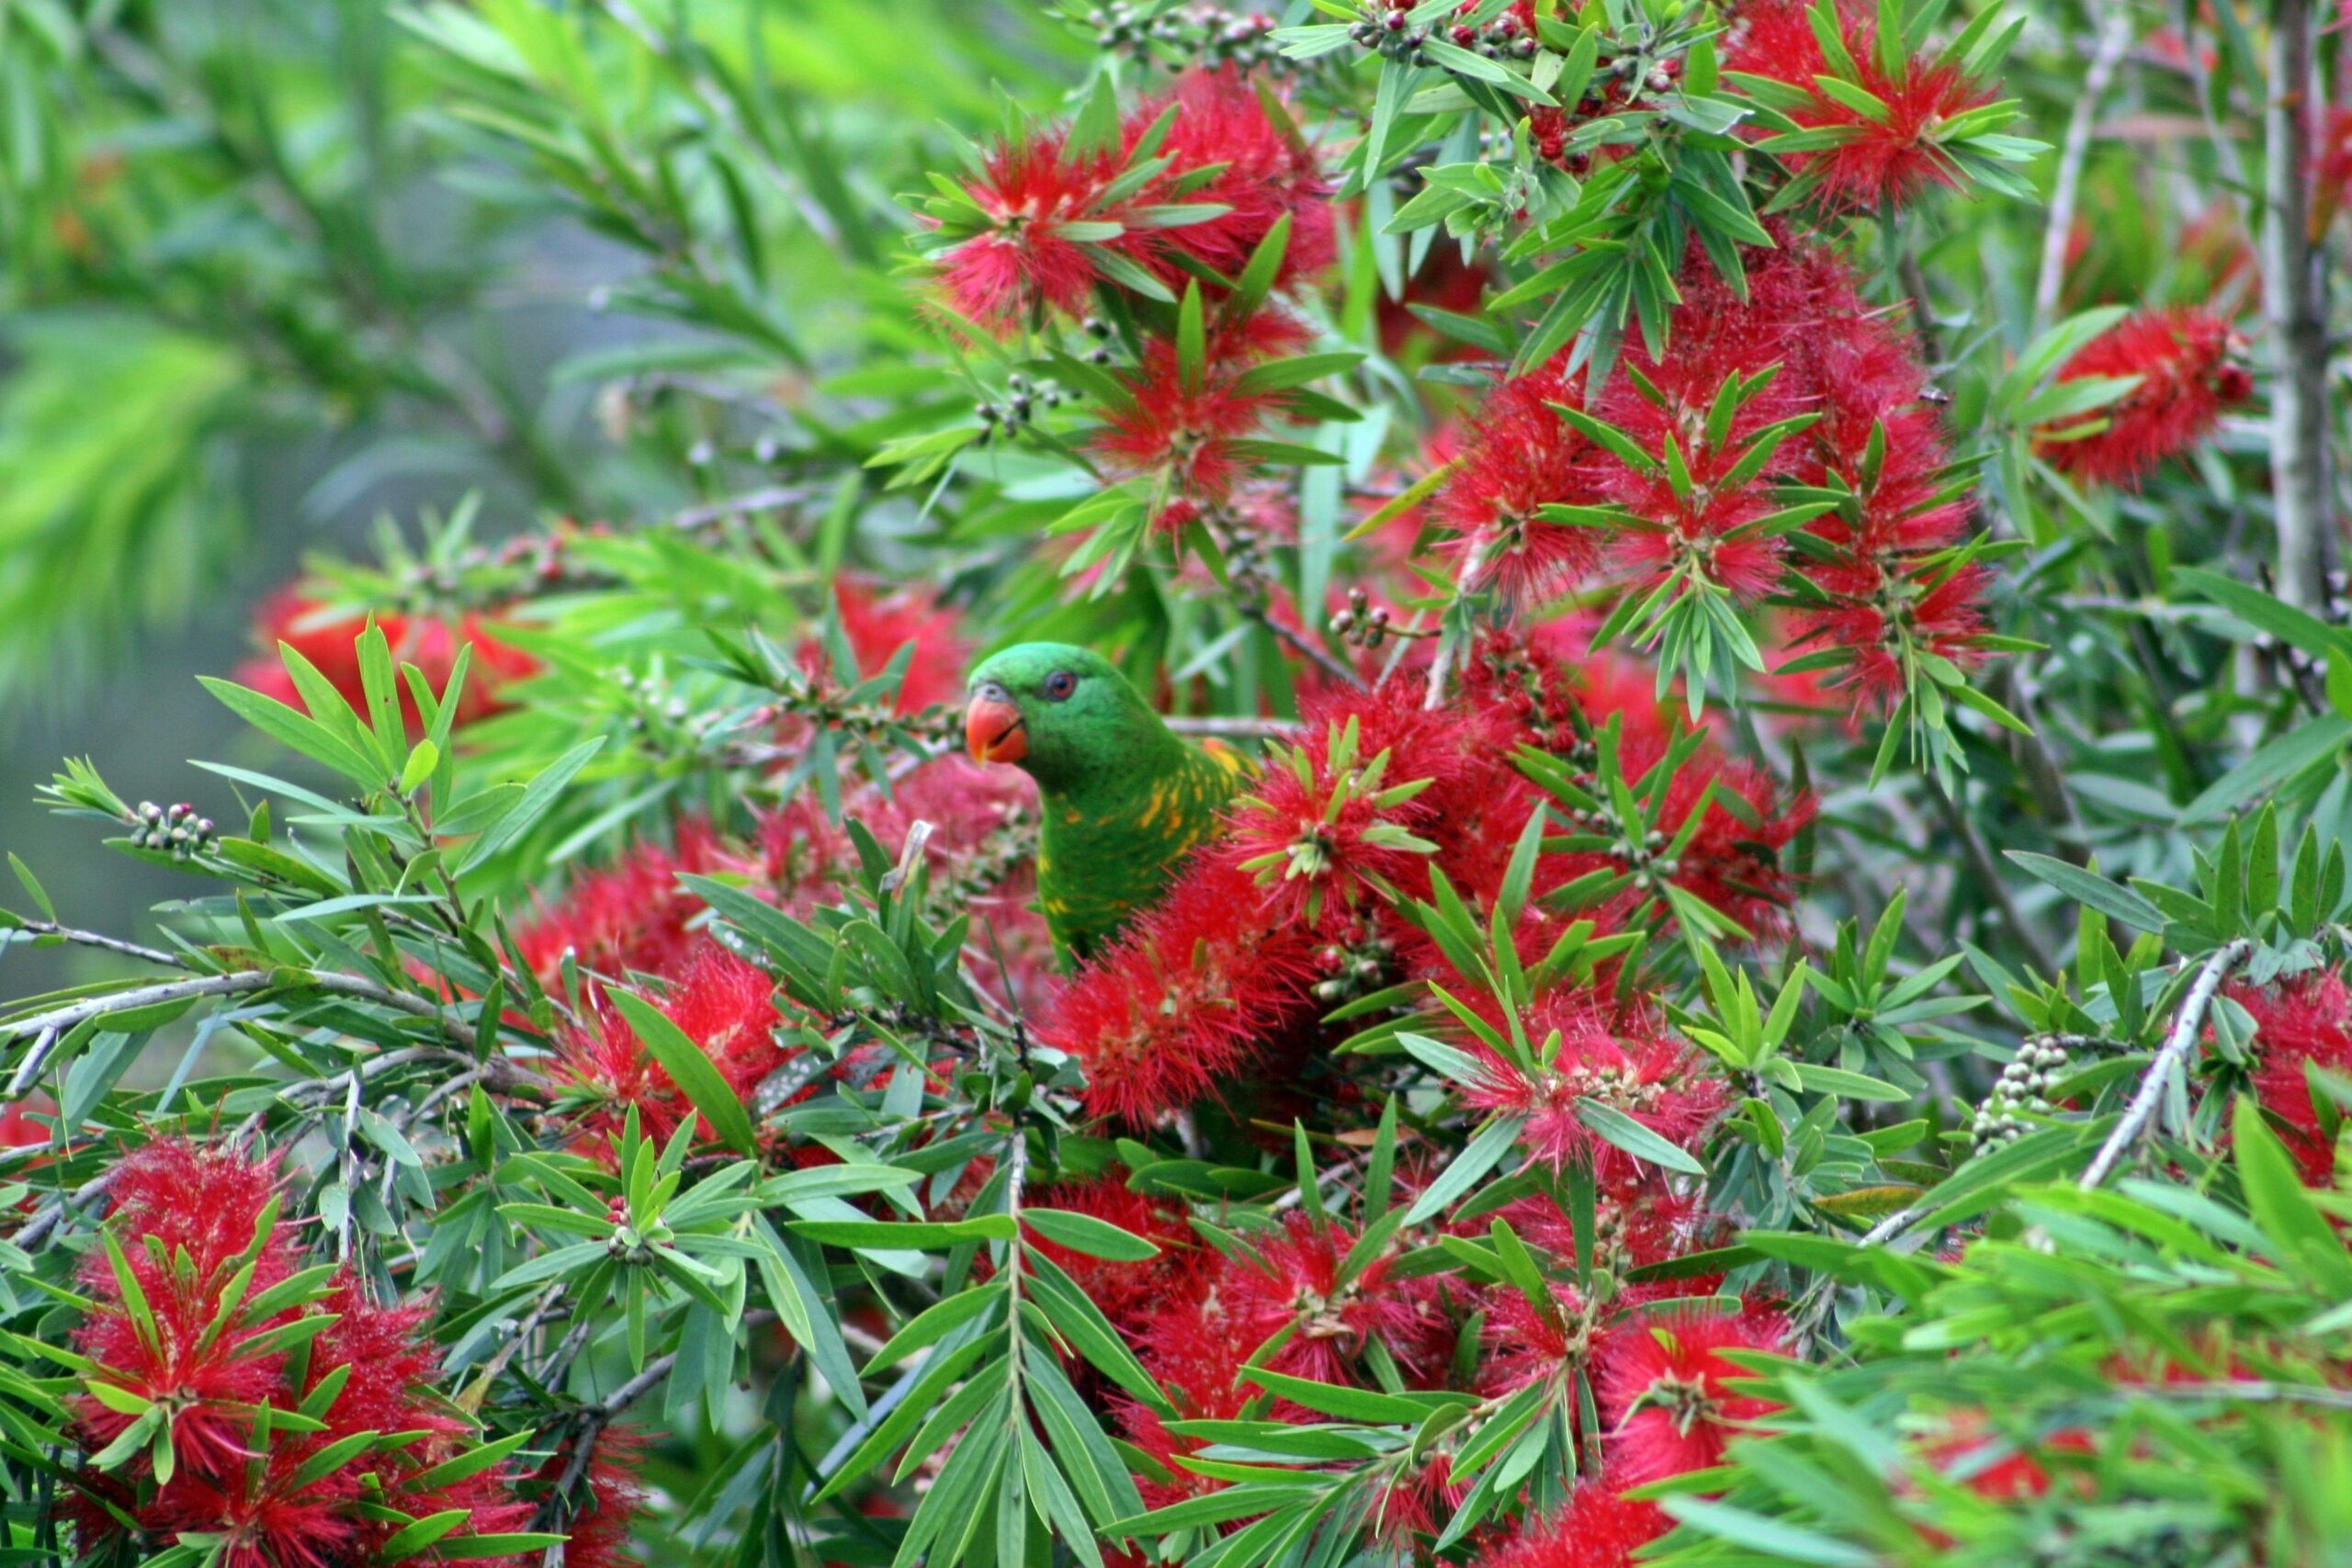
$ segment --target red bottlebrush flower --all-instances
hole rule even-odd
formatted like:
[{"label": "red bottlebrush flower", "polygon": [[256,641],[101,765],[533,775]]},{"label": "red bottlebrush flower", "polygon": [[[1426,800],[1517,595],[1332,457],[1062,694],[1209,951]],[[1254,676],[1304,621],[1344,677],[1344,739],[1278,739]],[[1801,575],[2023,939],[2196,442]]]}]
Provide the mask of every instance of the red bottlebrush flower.
[{"label": "red bottlebrush flower", "polygon": [[1124,1329],[1145,1320],[1152,1309],[1186,1294],[1193,1269],[1193,1235],[1182,1209],[1133,1190],[1122,1181],[1107,1176],[1084,1183],[1048,1187],[1035,1193],[1025,1206],[1031,1210],[1059,1210],[1107,1222],[1160,1249],[1158,1257],[1136,1262],[1115,1261],[1064,1247],[1032,1227],[1027,1238],[1062,1269],[1114,1325]]},{"label": "red bottlebrush flower", "polygon": [[[151,1263],[129,1237],[154,1236],[169,1256],[186,1249],[198,1276],[211,1275],[251,1247],[261,1218],[277,1190],[279,1162],[232,1146],[207,1146],[179,1138],[162,1138],[129,1152],[116,1168],[108,1188],[110,1221],[123,1236],[135,1269]],[[254,1290],[266,1290],[292,1270],[290,1253],[274,1230],[257,1261]],[[87,1265],[93,1280],[112,1278],[102,1257]]]},{"label": "red bottlebrush flower", "polygon": [[[1183,74],[1167,100],[1148,99],[1128,118],[1125,144],[1131,150],[1172,101],[1178,114],[1159,152],[1170,159],[1168,179],[1204,166],[1223,165],[1214,181],[1182,198],[1187,202],[1223,204],[1231,210],[1210,220],[1159,231],[1166,246],[1230,276],[1238,274],[1277,221],[1287,214],[1292,222],[1275,287],[1283,287],[1329,265],[1337,252],[1329,184],[1313,150],[1292,128],[1272,119],[1251,79],[1231,67]],[[1176,270],[1163,264],[1162,280],[1175,282]]]},{"label": "red bottlebrush flower", "polygon": [[1968,668],[1985,658],[1977,642],[1986,629],[1982,602],[1992,580],[1989,571],[1973,566],[1940,574],[1898,575],[1871,560],[1849,570],[1823,570],[1823,582],[1836,585],[1840,596],[1822,607],[1799,613],[1791,621],[1791,647],[1839,649],[1849,657],[1827,682],[1832,689],[1850,688],[1883,708],[1892,706],[1915,682],[1920,657],[1934,656]]},{"label": "red bottlebrush flower", "polygon": [[2305,1064],[2341,1075],[2352,1075],[2352,994],[2341,974],[2320,970],[2267,987],[2235,983],[2225,992],[2255,1018],[2259,1063],[2253,1077],[2253,1088],[2263,1108],[2291,1129],[2285,1138],[2307,1185],[2323,1190],[2334,1186],[2335,1146],[2321,1131]]},{"label": "red bottlebrush flower", "polygon": [[[1598,1189],[1594,1218],[1593,1265],[1622,1280],[1634,1269],[1715,1246],[1723,1222],[1705,1212],[1698,1197],[1674,1191],[1654,1168],[1642,1167],[1631,1177]],[[1579,1251],[1571,1217],[1549,1196],[1535,1195],[1510,1202],[1500,1213],[1528,1243],[1570,1265],[1578,1261]],[[1702,1274],[1661,1283],[1660,1295],[1707,1294],[1720,1282],[1720,1276]],[[1619,1299],[1640,1298],[1646,1286],[1623,1286]]]},{"label": "red bottlebrush flower", "polygon": [[[628,1551],[632,1523],[646,1502],[646,1491],[636,1472],[640,1443],[635,1433],[619,1428],[605,1428],[590,1459],[581,1494],[563,1528],[567,1534],[564,1560],[567,1568],[636,1568],[639,1560]],[[565,1444],[541,1468],[540,1479],[556,1480],[566,1472],[572,1458],[571,1445]]]},{"label": "red bottlebrush flower", "polygon": [[2089,413],[2045,426],[2038,434],[2035,451],[2069,477],[2084,482],[2133,486],[2165,458],[2184,452],[2214,430],[2224,409],[2251,396],[2252,382],[2245,370],[2230,362],[2233,335],[2227,321],[2194,307],[2140,312],[2120,322],[2080,350],[2057,373],[2059,383],[2088,377],[2139,377],[2139,383],[2117,402]]},{"label": "red bottlebrush flower", "polygon": [[553,984],[567,952],[582,971],[616,977],[626,969],[666,976],[675,976],[703,940],[687,928],[703,905],[679,885],[680,874],[720,869],[718,841],[706,820],[691,817],[676,824],[674,848],[647,841],[625,850],[611,866],[582,873],[560,899],[543,908],[516,932],[516,944],[525,961],[544,984]]},{"label": "red bottlebrush flower", "polygon": [[359,1466],[346,1463],[313,1479],[300,1477],[300,1465],[323,1445],[313,1438],[277,1440],[264,1461],[236,1465],[221,1475],[191,1473],[178,1478],[137,1516],[144,1532],[167,1539],[184,1532],[223,1536],[222,1568],[345,1568],[357,1559],[359,1527],[354,1516],[364,1491]]},{"label": "red bottlebrush flower", "polygon": [[1749,1375],[1721,1355],[1724,1350],[1781,1350],[1786,1344],[1787,1325],[1777,1314],[1752,1310],[1736,1314],[1662,1308],[1638,1314],[1614,1329],[1602,1347],[1599,1393],[1609,1441],[1610,1472],[1621,1483],[1638,1484],[1716,1465],[1741,1426],[1779,1407],[1765,1399],[1732,1391],[1730,1383]]},{"label": "red bottlebrush flower", "polygon": [[999,146],[988,154],[980,175],[965,186],[965,193],[989,222],[985,230],[950,251],[943,264],[943,280],[959,312],[982,325],[1008,332],[1047,307],[1073,315],[1082,310],[1101,273],[1097,254],[1080,237],[1089,232],[1087,225],[1117,220],[1099,209],[1117,166],[1105,155],[1066,156],[1066,135],[1057,130],[1021,143]]},{"label": "red bottlebrush flower", "polygon": [[[637,1109],[643,1132],[657,1142],[666,1141],[685,1120],[701,1118],[611,1003],[599,997],[592,1022],[558,1036],[556,1065],[560,1077],[586,1098],[589,1105],[576,1122],[583,1145],[598,1150],[623,1130],[628,1110]],[[771,981],[763,972],[712,942],[706,942],[659,1010],[700,1046],[736,1094],[748,1098],[761,1080],[787,1059],[773,1034],[779,1019]]]},{"label": "red bottlebrush flower", "polygon": [[1115,373],[1127,397],[1103,410],[1103,423],[1091,438],[1091,447],[1118,478],[1155,479],[1154,513],[1163,529],[1176,529],[1204,508],[1230,502],[1252,460],[1238,444],[1288,404],[1283,393],[1245,390],[1239,378],[1253,362],[1296,345],[1301,330],[1280,311],[1266,309],[1242,322],[1210,333],[1197,374],[1186,372],[1174,344],[1158,338],[1147,344],[1136,369]]},{"label": "red bottlebrush flower", "polygon": [[[1402,882],[1418,860],[1437,847],[1413,830],[1430,813],[1423,797],[1435,779],[1402,775],[1395,750],[1367,751],[1360,718],[1351,717],[1343,724],[1335,717],[1317,735],[1272,757],[1258,784],[1229,809],[1229,835],[1215,852],[1256,878],[1275,920],[1317,927]],[[1433,725],[1446,725],[1445,714],[1429,714]]]},{"label": "red bottlebrush flower", "polygon": [[[935,705],[958,702],[973,649],[964,636],[959,615],[942,605],[927,589],[913,585],[888,592],[857,579],[843,578],[835,587],[841,627],[863,677],[882,671],[901,649],[911,645],[912,651],[895,704],[899,713],[913,713]],[[824,668],[825,656],[813,636],[801,650],[802,667],[813,673]]]},{"label": "red bottlebrush flower", "polygon": [[1564,355],[1543,367],[1500,384],[1490,393],[1433,509],[1439,520],[1461,536],[1454,547],[1476,558],[1476,581],[1493,584],[1513,601],[1530,600],[1564,587],[1591,570],[1600,561],[1605,536],[1592,529],[1545,520],[1539,513],[1549,504],[1589,504],[1598,501],[1589,443],[1562,418],[1555,405],[1582,406],[1582,376],[1563,374]]},{"label": "red bottlebrush flower", "polygon": [[1783,156],[1792,169],[1817,183],[1824,202],[1833,208],[1876,211],[1883,203],[1901,204],[1930,187],[1957,185],[1955,168],[1937,140],[1944,124],[1993,99],[1987,85],[1966,74],[1956,62],[1915,58],[1907,62],[1899,78],[1889,75],[1881,62],[1871,12],[1853,0],[1838,6],[1838,33],[1856,67],[1851,82],[1883,105],[1883,115],[1870,113],[1823,90],[1815,78],[1834,73],[1813,28],[1808,0],[1753,0],[1738,13],[1738,29],[1724,61],[1726,69],[1769,79],[1804,92],[1804,100],[1789,102],[1783,112],[1804,130],[1829,130],[1840,136],[1836,146]]},{"label": "red bottlebrush flower", "polygon": [[[153,1333],[133,1314],[105,1252],[93,1254],[83,1264],[85,1288],[101,1305],[74,1333],[75,1348],[102,1366],[104,1382],[173,1410],[171,1438],[175,1462],[189,1476],[221,1477],[241,1467],[249,1455],[250,1407],[266,1402],[280,1385],[284,1357],[255,1343],[286,1314],[210,1334],[224,1286],[250,1250],[255,1266],[247,1297],[282,1281],[293,1269],[292,1254],[274,1228],[255,1241],[277,1183],[277,1165],[229,1148],[209,1149],[177,1139],[161,1139],[125,1156],[113,1179],[109,1219],[131,1275],[146,1300]],[[77,1427],[85,1449],[100,1451],[130,1427],[134,1417],[85,1395],[74,1402]]]},{"label": "red bottlebrush flower", "polygon": [[1436,1282],[1430,1279],[1394,1279],[1386,1255],[1375,1259],[1342,1283],[1340,1267],[1359,1235],[1340,1224],[1294,1212],[1285,1215],[1283,1232],[1259,1241],[1253,1259],[1227,1260],[1215,1288],[1241,1345],[1254,1348],[1286,1328],[1294,1332],[1264,1364],[1273,1371],[1331,1383],[1345,1383],[1367,1340],[1376,1337],[1402,1366],[1413,1371],[1442,1359],[1451,1347],[1452,1330],[1436,1306]]},{"label": "red bottlebrush flower", "polygon": [[[1169,94],[1143,101],[1123,122],[1119,148],[1073,154],[1059,128],[993,151],[965,191],[970,209],[951,220],[975,232],[945,253],[942,278],[961,313],[990,329],[1009,330],[1046,309],[1078,314],[1096,285],[1112,276],[1103,256],[1113,251],[1168,283],[1184,276],[1175,258],[1191,258],[1229,276],[1239,270],[1281,217],[1293,220],[1277,286],[1329,265],[1336,250],[1329,192],[1314,152],[1291,129],[1275,123],[1248,79],[1229,69],[1187,73]],[[1173,109],[1155,155],[1169,160],[1165,168],[1136,189],[1119,192],[1116,183],[1147,136]],[[1204,220],[1162,228],[1149,209],[1173,203],[1223,207],[1227,210]],[[1178,183],[1214,166],[1217,173],[1179,194]]]},{"label": "red bottlebrush flower", "polygon": [[1159,905],[1136,919],[1116,943],[1080,970],[1051,1000],[1037,1030],[1040,1040],[1078,1058],[1087,1071],[1087,1110],[1140,1125],[1191,1103],[1252,1056],[1260,1044],[1311,1015],[1312,934],[1276,927],[1256,916],[1258,892],[1250,875],[1221,861],[1196,856]]},{"label": "red bottlebrush flower", "polygon": [[[1211,1292],[1195,1290],[1165,1300],[1127,1332],[1138,1357],[1183,1420],[1227,1420],[1238,1418],[1260,1390],[1240,1379],[1239,1368],[1250,1347],[1239,1343],[1221,1302]],[[1112,1401],[1129,1440],[1164,1473],[1137,1472],[1136,1484],[1148,1506],[1157,1508],[1225,1485],[1184,1467],[1181,1461],[1206,1445],[1201,1440],[1170,1433],[1157,1411],[1115,1395]]]},{"label": "red bottlebrush flower", "polygon": [[1553,1299],[1539,1307],[1514,1286],[1497,1286],[1487,1292],[1478,1387],[1487,1396],[1505,1394],[1584,1364],[1591,1352],[1596,1320],[1573,1286],[1555,1286]]},{"label": "red bottlebrush flower", "polygon": [[[234,674],[239,682],[307,712],[307,705],[276,650],[281,641],[290,646],[311,662],[356,712],[365,713],[366,703],[356,645],[369,620],[366,615],[334,613],[292,586],[273,595],[262,608],[255,637],[267,652],[240,665]],[[461,724],[488,716],[508,706],[501,692],[507,684],[537,672],[537,660],[497,640],[494,623],[470,613],[455,626],[437,617],[379,614],[373,618],[387,638],[395,663],[414,663],[435,693],[445,693],[460,646],[471,642],[474,650],[456,721]],[[412,736],[422,731],[421,716],[403,682],[399,701]]]},{"label": "red bottlebrush flower", "polygon": [[[1780,854],[1814,812],[1810,795],[1789,796],[1759,767],[1725,759],[1711,739],[1704,739],[1667,778],[1659,828],[1670,842],[1703,807],[1704,813],[1677,858],[1654,860],[1634,869],[1702,899],[1757,934],[1783,926],[1791,896],[1790,880],[1778,863]],[[1562,676],[1586,727],[1598,731],[1614,716],[1620,724],[1619,760],[1627,779],[1637,779],[1658,764],[1674,739],[1677,716],[1660,700],[1653,678],[1627,660],[1591,657],[1570,675],[1537,670],[1547,708],[1557,710]],[[1557,752],[1571,752],[1575,736],[1551,718],[1529,739]],[[1651,894],[1638,885],[1621,895],[1611,918],[1631,915]],[[1627,869],[1623,861],[1597,854],[1582,864],[1573,856],[1563,869],[1577,873],[1608,866]]]},{"label": "red bottlebrush flower", "polygon": [[1693,1146],[1728,1101],[1727,1086],[1703,1071],[1703,1059],[1696,1048],[1666,1036],[1645,1017],[1615,1017],[1596,998],[1580,993],[1555,992],[1540,999],[1523,1020],[1528,1036],[1544,1052],[1555,1031],[1560,1041],[1550,1059],[1526,1070],[1482,1043],[1472,1048],[1486,1076],[1480,1086],[1464,1089],[1464,1102],[1482,1110],[1524,1118],[1523,1140],[1531,1154],[1558,1169],[1589,1164],[1602,1181],[1617,1181],[1634,1173],[1630,1156],[1596,1136],[1577,1113],[1587,1101],[1622,1112],[1679,1146]]},{"label": "red bottlebrush flower", "polygon": [[[334,1568],[370,1561],[399,1527],[373,1515],[373,1505],[389,1501],[412,1518],[462,1508],[472,1534],[519,1529],[533,1510],[513,1494],[514,1476],[502,1465],[431,1489],[413,1484],[455,1453],[471,1427],[425,1390],[439,1359],[424,1334],[425,1306],[376,1304],[347,1272],[332,1281],[323,1297],[288,1305],[266,1319],[213,1325],[230,1284],[250,1266],[243,1300],[287,1279],[295,1258],[269,1205],[277,1167],[233,1148],[207,1149],[169,1138],[132,1153],[116,1170],[109,1222],[146,1303],[149,1325],[134,1319],[107,1257],[85,1264],[85,1283],[99,1307],[75,1334],[76,1348],[100,1364],[99,1378],[173,1410],[169,1472],[141,1452],[107,1472],[84,1472],[70,1513],[85,1550],[103,1553],[124,1534],[123,1515],[150,1540],[187,1533],[218,1538],[220,1562],[234,1568]],[[130,1419],[92,1399],[77,1405],[76,1436],[93,1452],[119,1437]],[[259,1349],[257,1340],[304,1317],[315,1323],[300,1381],[288,1378],[286,1354]],[[292,1433],[277,1422],[265,1448],[256,1442],[254,1407],[300,1408],[320,1415],[323,1428]],[[410,1434],[392,1449],[364,1450],[322,1470],[314,1461],[337,1442],[365,1433]]]},{"label": "red bottlebrush flower", "polygon": [[438,1362],[425,1336],[431,1310],[424,1304],[382,1305],[371,1301],[356,1278],[346,1272],[337,1276],[322,1305],[338,1320],[318,1336],[311,1360],[312,1386],[334,1368],[349,1367],[349,1374],[333,1407],[334,1421],[343,1429],[388,1431],[423,1428],[447,1434],[465,1429],[456,1416],[422,1407],[414,1390],[433,1381]]},{"label": "red bottlebrush flower", "polygon": [[1547,1520],[1528,1522],[1508,1542],[1476,1559],[1476,1568],[1634,1568],[1634,1551],[1666,1532],[1672,1521],[1654,1504],[1626,1497],[1596,1481],[1578,1483],[1565,1507]]},{"label": "red bottlebrush flower", "polygon": [[1435,1533],[1461,1505],[1468,1488],[1451,1475],[1451,1455],[1437,1450],[1405,1473],[1386,1483],[1374,1505],[1371,1523],[1374,1539],[1391,1545],[1405,1545],[1415,1536]]}]

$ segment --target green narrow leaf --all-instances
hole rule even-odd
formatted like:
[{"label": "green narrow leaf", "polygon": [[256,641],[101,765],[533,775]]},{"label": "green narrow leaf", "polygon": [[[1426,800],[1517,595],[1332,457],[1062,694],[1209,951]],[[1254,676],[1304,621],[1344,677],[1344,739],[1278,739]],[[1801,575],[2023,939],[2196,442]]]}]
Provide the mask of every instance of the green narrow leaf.
[{"label": "green narrow leaf", "polygon": [[748,1156],[757,1154],[756,1134],[747,1109],[701,1046],[653,1006],[633,993],[615,988],[608,993],[644,1046],[727,1145]]}]

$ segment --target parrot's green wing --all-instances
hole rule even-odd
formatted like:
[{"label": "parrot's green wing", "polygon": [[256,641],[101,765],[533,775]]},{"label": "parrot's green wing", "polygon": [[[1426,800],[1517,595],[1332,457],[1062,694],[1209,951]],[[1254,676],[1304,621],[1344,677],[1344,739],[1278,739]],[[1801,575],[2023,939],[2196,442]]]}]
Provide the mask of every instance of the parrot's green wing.
[{"label": "parrot's green wing", "polygon": [[1157,900],[1192,851],[1216,831],[1222,808],[1238,793],[1248,771],[1241,755],[1220,744],[1208,748],[1185,747],[1166,771],[1136,778],[1135,788],[1090,792],[1091,798],[1063,798],[1046,802],[1037,869],[1042,910],[1057,944],[1078,958],[1085,958],[1117,934],[1132,916]]}]

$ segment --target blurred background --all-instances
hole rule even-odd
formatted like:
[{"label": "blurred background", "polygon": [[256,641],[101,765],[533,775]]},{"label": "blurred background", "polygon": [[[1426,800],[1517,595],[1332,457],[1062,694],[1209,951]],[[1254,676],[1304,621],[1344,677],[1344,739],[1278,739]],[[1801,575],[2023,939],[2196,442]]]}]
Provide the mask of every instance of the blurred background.
[{"label": "blurred background", "polygon": [[[153,904],[185,891],[169,874],[107,852],[88,822],[51,818],[33,798],[66,754],[88,754],[129,798],[227,804],[187,759],[258,762],[258,739],[194,682],[196,673],[228,674],[258,649],[265,604],[304,576],[306,557],[382,558],[387,536],[478,498],[474,538],[493,541],[538,521],[643,516],[691,503],[729,433],[663,396],[755,358],[765,369],[728,394],[768,422],[858,342],[876,272],[898,254],[892,214],[947,138],[939,122],[989,123],[1012,105],[1051,109],[1087,44],[1029,6],[906,0],[885,8],[837,0],[697,0],[690,25],[652,5],[662,28],[623,0],[583,8],[638,41],[637,57],[579,83],[596,110],[652,144],[704,117],[734,118],[788,209],[743,215],[759,264],[695,254],[652,190],[635,221],[584,220],[553,183],[526,179],[480,109],[453,113],[440,86],[468,47],[503,63],[483,23],[536,7],[395,5],[374,0],[15,0],[0,6],[0,845],[32,867],[72,924],[151,936]],[[64,984],[104,958],[83,950],[0,951],[13,996]],[[728,102],[719,78],[763,83],[759,104]],[[758,299],[756,320],[724,302]],[[698,70],[704,50],[730,69]]]}]

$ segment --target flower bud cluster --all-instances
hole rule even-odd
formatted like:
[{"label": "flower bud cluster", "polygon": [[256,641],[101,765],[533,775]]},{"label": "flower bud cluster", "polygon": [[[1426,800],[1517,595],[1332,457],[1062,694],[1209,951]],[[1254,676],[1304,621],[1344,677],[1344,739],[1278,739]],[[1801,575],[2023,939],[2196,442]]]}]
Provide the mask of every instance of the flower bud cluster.
[{"label": "flower bud cluster", "polygon": [[216,825],[209,818],[199,817],[192,805],[181,802],[165,808],[152,802],[141,802],[133,818],[131,841],[135,847],[168,852],[180,861],[213,850],[219,841]]},{"label": "flower bud cluster", "polygon": [[1983,1153],[2012,1142],[2024,1135],[2031,1122],[2019,1112],[2047,1116],[2054,1107],[2047,1093],[2068,1064],[2069,1053],[2065,1044],[2052,1035],[2029,1038],[2004,1069],[1987,1099],[1974,1115],[1972,1126],[1976,1152]]}]

